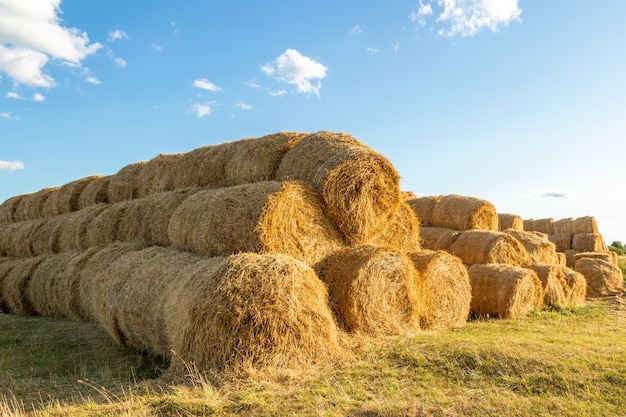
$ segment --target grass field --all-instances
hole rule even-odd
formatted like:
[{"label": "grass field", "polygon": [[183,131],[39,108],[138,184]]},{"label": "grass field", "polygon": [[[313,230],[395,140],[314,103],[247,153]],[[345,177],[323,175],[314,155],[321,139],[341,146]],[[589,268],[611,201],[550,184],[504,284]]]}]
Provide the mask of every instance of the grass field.
[{"label": "grass field", "polygon": [[390,339],[367,349],[350,362],[307,376],[273,378],[260,376],[253,381],[208,380],[197,375],[183,383],[160,375],[168,364],[117,348],[97,326],[67,320],[0,315],[0,414],[10,416],[24,415],[45,416],[185,416],[218,415],[265,416],[270,415],[355,416],[572,416],[624,416],[626,410],[626,299],[604,301],[593,301],[583,308],[539,312],[515,320],[471,319],[464,328],[435,332],[426,332],[407,339]]}]

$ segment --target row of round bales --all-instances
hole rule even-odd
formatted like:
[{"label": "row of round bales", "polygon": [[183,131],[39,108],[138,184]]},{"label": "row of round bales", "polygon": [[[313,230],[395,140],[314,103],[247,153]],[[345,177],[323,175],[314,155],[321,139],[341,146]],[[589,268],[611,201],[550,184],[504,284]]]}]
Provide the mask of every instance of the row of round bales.
[{"label": "row of round bales", "polygon": [[348,354],[358,340],[463,325],[469,313],[471,294],[467,270],[460,259],[446,252],[421,249],[418,218],[400,193],[398,172],[386,158],[347,134],[320,132],[313,134],[283,133],[200,148],[185,154],[159,156],[150,161],[129,165],[113,175],[88,177],[59,187],[11,198],[0,206],[0,307],[5,313],[67,317],[99,323],[121,346],[171,356],[174,369],[192,361],[200,369],[224,369],[244,371],[259,367],[290,368],[320,363]]}]

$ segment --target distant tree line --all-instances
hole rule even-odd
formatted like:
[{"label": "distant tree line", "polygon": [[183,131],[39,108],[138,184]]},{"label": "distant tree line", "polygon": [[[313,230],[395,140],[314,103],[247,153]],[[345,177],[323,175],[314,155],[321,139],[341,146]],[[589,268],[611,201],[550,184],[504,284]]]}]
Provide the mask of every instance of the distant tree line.
[{"label": "distant tree line", "polygon": [[623,256],[626,249],[623,244],[619,241],[614,241],[608,248],[609,250],[617,253],[618,255]]}]

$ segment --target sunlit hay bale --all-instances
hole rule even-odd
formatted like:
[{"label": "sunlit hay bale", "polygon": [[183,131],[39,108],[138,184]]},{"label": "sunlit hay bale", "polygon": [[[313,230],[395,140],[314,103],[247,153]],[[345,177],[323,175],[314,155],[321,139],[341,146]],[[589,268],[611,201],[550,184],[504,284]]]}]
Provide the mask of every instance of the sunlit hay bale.
[{"label": "sunlit hay bale", "polygon": [[565,219],[560,219],[553,222],[551,234],[556,234],[554,235],[563,234],[572,234],[573,228],[574,218],[563,218]]},{"label": "sunlit hay bale", "polygon": [[608,251],[609,252],[583,252],[577,253],[573,255],[575,264],[579,259],[588,258],[601,259],[611,263],[615,266],[618,266],[616,253]]},{"label": "sunlit hay bale", "polygon": [[589,233],[578,233],[573,235],[572,242],[572,249],[576,250],[580,252],[606,252],[607,250],[603,239],[601,235],[597,234]]},{"label": "sunlit hay bale", "polygon": [[349,332],[370,336],[406,334],[419,330],[419,301],[416,284],[415,269],[411,260],[405,255],[393,249],[369,246],[346,248],[329,256],[316,267],[319,277],[327,286],[330,298],[330,305],[340,325]]},{"label": "sunlit hay bale", "polygon": [[121,203],[110,204],[106,206],[104,210],[97,215],[90,223],[85,236],[85,247],[93,247],[109,244],[115,241],[119,235],[120,224],[128,209],[129,202],[119,202]]},{"label": "sunlit hay bale", "polygon": [[64,254],[47,255],[41,256],[42,260],[33,272],[23,292],[37,315],[53,317],[69,317],[68,304],[71,296],[70,289],[66,284],[66,269],[69,263],[75,255],[74,253],[62,253]]},{"label": "sunlit hay bale", "polygon": [[105,204],[100,204],[84,208],[84,209],[59,216],[62,217],[62,221],[59,225],[59,230],[55,232],[56,236],[56,252],[64,252],[85,250],[89,247],[88,243],[87,234],[91,227],[94,220],[104,211],[109,207]]},{"label": "sunlit hay bale", "polygon": [[412,191],[401,191],[401,200],[407,202],[418,198],[416,194]]},{"label": "sunlit hay bale", "polygon": [[179,162],[177,172],[176,174],[178,183],[180,188],[200,187],[210,185],[208,184],[203,184],[200,180],[200,168],[205,157],[212,153],[214,148],[220,145],[211,145],[207,146],[203,146],[192,150],[183,154],[181,159]]},{"label": "sunlit hay bale", "polygon": [[326,215],[322,198],[308,185],[295,182],[260,182],[225,188],[202,190],[186,198],[170,219],[168,231],[169,241],[177,247],[209,256],[227,255],[240,252],[283,253],[312,265],[342,247],[341,235],[334,224]]},{"label": "sunlit hay bale", "polygon": [[197,267],[198,263],[205,260],[203,256],[171,248],[151,248],[136,252],[128,258],[121,258],[115,264],[124,263],[125,259],[129,262],[121,270],[129,270],[129,275],[116,276],[116,279],[125,281],[113,303],[111,313],[127,347],[137,350],[165,356],[170,356],[171,343],[166,325],[169,312],[166,308],[166,303],[172,291],[180,286]]},{"label": "sunlit hay bale", "polygon": [[12,314],[23,315],[35,315],[36,313],[25,292],[32,275],[39,264],[46,256],[41,257],[21,258],[19,262],[14,265],[1,282],[0,294],[4,304],[4,308]]},{"label": "sunlit hay bale", "polygon": [[33,220],[7,224],[0,227],[0,255],[11,257],[29,257],[35,255],[32,247],[33,237],[46,221],[45,219],[36,219]]},{"label": "sunlit hay bale", "polygon": [[560,233],[554,234],[549,235],[549,240],[554,243],[556,248],[557,252],[564,252],[568,250],[572,249],[572,239],[573,235],[569,232]]},{"label": "sunlit hay bale", "polygon": [[169,192],[156,194],[148,198],[144,199],[143,204],[145,217],[141,220],[142,239],[149,243],[166,246],[170,244],[168,233],[168,228],[170,220],[174,213],[183,202],[187,198],[200,190],[199,188],[188,188],[186,189],[176,190]]},{"label": "sunlit hay bale", "polygon": [[512,236],[503,232],[496,231],[476,230],[468,230],[460,233],[458,238],[445,250],[460,258],[466,265],[492,263],[507,264],[519,266],[527,264],[529,260],[529,256],[526,250],[522,244]]},{"label": "sunlit hay bale", "polygon": [[77,205],[78,209],[85,208],[94,205],[109,203],[108,194],[109,183],[111,179],[111,176],[101,176],[99,177],[95,176],[92,181],[88,182],[82,190],[77,200]]},{"label": "sunlit hay bale", "polygon": [[602,259],[586,258],[582,258],[575,262],[574,270],[582,274],[585,278],[587,285],[587,289],[586,294],[588,298],[602,297],[620,294],[624,293],[624,278],[621,270],[610,262]]},{"label": "sunlit hay bale", "polygon": [[449,228],[459,230],[469,230],[473,229],[498,231],[498,216],[495,207],[489,202],[478,198],[458,195],[445,195],[434,205],[429,223],[433,226]]},{"label": "sunlit hay bale", "polygon": [[416,276],[419,305],[420,326],[424,329],[438,329],[462,326],[466,321],[469,314],[471,297],[471,289],[467,270],[460,259],[444,251],[435,251],[425,250],[408,254],[418,272]]},{"label": "sunlit hay bale", "polygon": [[66,184],[62,186],[49,195],[45,202],[43,209],[43,217],[48,217],[55,216],[59,214],[69,213],[79,209],[78,200],[83,190],[91,181],[95,180],[99,176],[90,176]]},{"label": "sunlit hay bale", "polygon": [[65,215],[58,215],[51,217],[41,219],[42,225],[35,230],[31,236],[30,247],[32,254],[36,256],[57,253],[59,252],[59,236],[61,232],[63,223],[65,222]]},{"label": "sunlit hay bale", "polygon": [[432,216],[432,212],[437,202],[441,200],[444,197],[440,195],[441,196],[426,196],[407,200],[408,204],[415,213],[420,221],[421,226],[434,226],[430,223]]},{"label": "sunlit hay bale", "polygon": [[528,267],[534,271],[541,282],[542,286],[542,296],[539,301],[538,307],[548,306],[559,307],[564,307],[568,305],[569,288],[566,281],[564,272],[560,266],[552,265],[545,265],[535,264]]},{"label": "sunlit hay bale", "polygon": [[37,192],[25,195],[19,201],[13,214],[13,218],[14,222],[27,221],[37,219],[44,217],[44,209],[46,200],[53,194],[56,193],[59,187],[53,187],[49,188],[45,188]]},{"label": "sunlit hay bale", "polygon": [[307,135],[306,133],[286,132],[281,132],[257,138],[246,139],[233,143],[234,150],[224,167],[224,185],[231,186],[248,183],[274,180],[276,177],[276,172],[284,156],[296,143]]},{"label": "sunlit hay bale", "polygon": [[402,201],[388,222],[385,230],[381,234],[370,240],[369,244],[372,246],[385,246],[397,249],[406,252],[410,252],[417,251],[421,249],[420,227],[419,220],[408,204]]},{"label": "sunlit hay bale", "polygon": [[90,254],[80,269],[73,288],[73,297],[75,297],[74,309],[74,313],[86,321],[94,322],[98,322],[98,318],[102,311],[104,301],[100,298],[104,292],[104,288],[108,281],[114,279],[107,269],[119,258],[127,253],[140,250],[146,247],[145,243],[141,242],[113,242],[113,243],[93,248],[88,250]]},{"label": "sunlit hay bale", "polygon": [[401,200],[399,185],[400,176],[388,159],[347,134],[324,132],[319,132],[300,139],[284,156],[276,174],[276,179],[302,181],[312,185],[323,198],[330,216],[336,223],[350,244],[356,245],[366,243],[384,230],[389,217],[396,209]]},{"label": "sunlit hay bale", "polygon": [[109,203],[115,203],[134,199],[139,197],[138,184],[138,179],[142,171],[146,164],[146,161],[140,161],[126,166],[110,177],[108,188],[108,199]]},{"label": "sunlit hay bale", "polygon": [[475,314],[479,315],[498,316],[504,318],[512,318],[526,315],[535,309],[540,298],[542,289],[541,284],[535,272],[528,269],[511,265],[510,264],[474,264],[468,268],[469,279],[472,290],[471,311]]},{"label": "sunlit hay bale", "polygon": [[557,251],[558,264],[564,267],[568,266],[567,265],[567,256],[564,254],[566,253],[558,252]]},{"label": "sunlit hay bale", "polygon": [[583,233],[589,233],[599,235],[599,229],[595,218],[591,216],[586,216],[575,219],[573,222],[572,229],[572,234]]},{"label": "sunlit hay bale", "polygon": [[183,154],[159,154],[158,156],[146,162],[137,177],[137,197],[144,197],[156,193],[173,190],[178,188],[177,173],[179,164],[182,162]]},{"label": "sunlit hay bale", "polygon": [[519,216],[514,214],[498,213],[499,229],[500,231],[504,231],[507,229],[511,229],[517,231],[523,231],[524,229],[523,219]]},{"label": "sunlit hay bale", "polygon": [[585,278],[582,274],[567,267],[561,266],[561,269],[563,273],[567,287],[566,295],[569,306],[581,306],[585,304],[587,286]]},{"label": "sunlit hay bale", "polygon": [[260,370],[299,371],[336,361],[344,355],[340,342],[341,336],[328,305],[326,288],[309,266],[290,257],[278,254],[272,255],[242,253],[218,260],[217,269],[215,259],[208,259],[206,269],[201,267],[170,294],[168,308],[174,356],[172,363],[174,368],[185,366],[181,362],[193,363],[201,371],[220,370],[235,374],[248,374]]},{"label": "sunlit hay bale", "polygon": [[524,220],[524,231],[535,231],[547,234],[549,235],[553,233],[553,225],[554,221],[553,218],[546,218],[542,219],[534,219]]},{"label": "sunlit hay bale", "polygon": [[15,214],[17,207],[21,201],[26,195],[18,195],[10,198],[3,202],[0,206],[0,224],[14,223]]},{"label": "sunlit hay bale", "polygon": [[566,250],[563,252],[566,258],[566,266],[573,269],[575,264],[575,260],[574,258],[576,254],[580,253],[581,252],[573,249],[568,249],[570,250]]},{"label": "sunlit hay bale", "polygon": [[436,251],[439,250],[447,250],[459,236],[461,232],[453,229],[434,227],[425,227],[423,225],[420,229],[420,236],[423,248]]},{"label": "sunlit hay bale", "polygon": [[525,248],[529,256],[529,264],[545,264],[558,265],[559,261],[556,250],[556,245],[548,239],[548,235],[538,232],[519,231],[511,229],[504,230],[504,232],[512,236],[520,242]]},{"label": "sunlit hay bale", "polygon": [[233,156],[237,147],[237,142],[225,142],[218,145],[207,147],[198,168],[195,178],[196,184],[200,186],[226,187],[225,175],[226,167],[229,161]]},{"label": "sunlit hay bale", "polygon": [[142,239],[143,235],[143,221],[146,220],[146,202],[154,201],[154,196],[148,196],[133,200],[117,203],[115,205],[120,207],[121,216],[119,218],[119,222],[116,228],[115,240],[124,241],[130,241]]},{"label": "sunlit hay bale", "polygon": [[8,276],[14,266],[18,265],[23,259],[17,258],[0,257],[0,313],[10,314],[10,311],[3,297],[2,289],[4,280],[6,276]]}]

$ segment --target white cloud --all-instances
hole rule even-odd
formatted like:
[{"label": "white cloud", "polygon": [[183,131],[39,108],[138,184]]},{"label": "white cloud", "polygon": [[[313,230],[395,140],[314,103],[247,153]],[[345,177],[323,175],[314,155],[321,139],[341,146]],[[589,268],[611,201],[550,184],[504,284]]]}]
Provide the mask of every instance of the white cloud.
[{"label": "white cloud", "polygon": [[400,43],[398,42],[396,42],[392,44],[392,49],[393,47],[394,52],[398,52],[398,51],[400,47]]},{"label": "white cloud", "polygon": [[268,91],[268,94],[273,97],[277,97],[282,96],[287,94],[287,91],[283,89],[279,90]]},{"label": "white cloud", "polygon": [[87,82],[92,84],[97,85],[101,84],[101,81],[95,77],[91,76],[88,76],[86,80]]},{"label": "white cloud", "polygon": [[11,112],[1,112],[0,114],[0,118],[7,120],[20,120],[20,117],[18,116],[13,115]]},{"label": "white cloud", "polygon": [[13,92],[8,92],[6,96],[6,98],[22,100],[24,100],[24,96],[23,98],[20,94]]},{"label": "white cloud", "polygon": [[412,22],[417,24],[420,26],[425,26],[427,17],[432,15],[433,11],[431,5],[429,4],[424,5],[422,1],[420,0],[420,6],[417,12],[412,12],[409,16]]},{"label": "white cloud", "polygon": [[37,102],[41,102],[45,101],[45,98],[42,94],[36,93],[32,96],[32,100],[33,100]]},{"label": "white cloud", "polygon": [[297,92],[300,93],[319,95],[321,84],[320,80],[326,77],[327,68],[321,64],[293,49],[287,49],[283,54],[276,58],[273,62],[265,64],[261,69],[265,74],[281,82],[296,86]]},{"label": "white cloud", "polygon": [[366,52],[370,53],[371,54],[376,54],[380,51],[376,48],[368,47],[367,49],[366,47]]},{"label": "white cloud", "polygon": [[44,72],[44,68],[50,59],[57,59],[70,66],[80,66],[83,59],[94,53],[102,46],[98,43],[90,43],[87,34],[76,29],[63,27],[57,14],[62,13],[60,9],[60,0],[32,0],[26,1],[0,0],[0,71],[4,72],[17,83],[40,87],[51,87],[55,86],[54,78]]},{"label": "white cloud", "polygon": [[204,104],[196,103],[191,106],[192,113],[193,111],[199,119],[200,118],[211,115],[212,111],[210,104]]},{"label": "white cloud", "polygon": [[357,25],[353,27],[350,32],[351,35],[358,35],[363,33],[363,32],[362,28],[358,25]]},{"label": "white cloud", "polygon": [[234,104],[234,107],[243,110],[249,110],[253,108],[252,106],[244,102],[239,101]]},{"label": "white cloud", "polygon": [[205,78],[202,78],[194,80],[193,85],[194,87],[214,92],[222,91],[222,88],[216,85]]},{"label": "white cloud", "polygon": [[539,196],[545,198],[559,198],[568,199],[574,197],[574,193],[570,190],[562,189],[555,189],[551,190],[543,191],[539,192]]},{"label": "white cloud", "polygon": [[117,57],[113,59],[115,60],[114,61],[118,67],[124,68],[128,66],[127,61],[122,58],[118,57]]},{"label": "white cloud", "polygon": [[20,160],[12,161],[6,161],[0,160],[0,171],[11,171],[24,170],[25,168],[23,162],[19,161]]},{"label": "white cloud", "polygon": [[111,42],[121,39],[129,39],[129,38],[125,32],[120,30],[116,30],[114,31],[110,31],[108,34],[108,41]]}]

